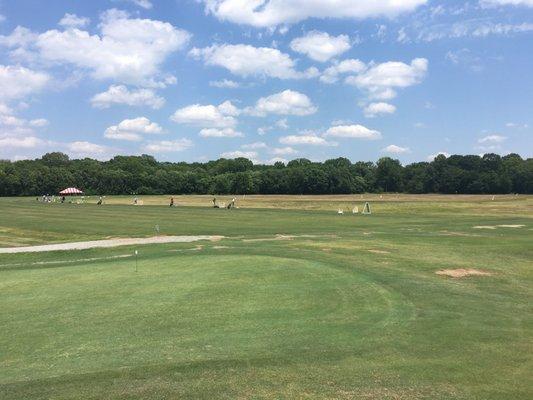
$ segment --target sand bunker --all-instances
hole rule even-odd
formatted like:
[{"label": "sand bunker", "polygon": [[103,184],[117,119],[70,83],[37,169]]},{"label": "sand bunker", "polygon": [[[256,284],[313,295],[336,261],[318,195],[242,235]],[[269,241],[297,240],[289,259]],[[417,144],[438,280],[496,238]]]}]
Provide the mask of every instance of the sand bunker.
[{"label": "sand bunker", "polygon": [[474,226],[473,229],[488,229],[492,230],[496,229],[496,226]]},{"label": "sand bunker", "polygon": [[520,228],[525,227],[525,225],[521,225],[517,224],[518,225],[498,225],[498,227],[509,228]]},{"label": "sand bunker", "polygon": [[0,253],[17,253],[40,252],[71,250],[80,250],[96,248],[106,248],[131,245],[158,244],[171,243],[189,243],[203,240],[216,241],[222,240],[223,236],[156,236],[158,237],[138,238],[122,238],[102,240],[44,245],[22,247],[0,248]]},{"label": "sand bunker", "polygon": [[434,273],[440,275],[448,276],[454,278],[459,278],[471,276],[488,276],[493,275],[487,271],[483,271],[475,269],[446,269],[444,270],[440,270]]}]

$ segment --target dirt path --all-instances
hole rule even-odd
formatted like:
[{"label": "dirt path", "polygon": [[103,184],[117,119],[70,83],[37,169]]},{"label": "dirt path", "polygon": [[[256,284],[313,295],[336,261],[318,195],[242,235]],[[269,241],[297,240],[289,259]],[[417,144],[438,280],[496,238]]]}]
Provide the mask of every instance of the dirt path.
[{"label": "dirt path", "polygon": [[0,248],[0,254],[4,254],[36,252],[42,252],[68,250],[79,250],[95,248],[105,248],[130,245],[159,244],[166,243],[187,243],[204,240],[217,241],[223,238],[223,236],[156,236],[158,237],[138,238],[124,238],[101,240],[80,242],[64,243],[44,245],[6,248]]}]

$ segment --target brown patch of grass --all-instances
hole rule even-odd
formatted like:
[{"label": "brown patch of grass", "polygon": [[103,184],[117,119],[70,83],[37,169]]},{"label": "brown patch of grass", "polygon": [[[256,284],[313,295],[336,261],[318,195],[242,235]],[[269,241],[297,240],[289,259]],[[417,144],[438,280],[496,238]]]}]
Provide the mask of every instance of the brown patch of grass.
[{"label": "brown patch of grass", "polygon": [[434,272],[438,275],[442,275],[447,276],[454,278],[461,278],[471,276],[490,276],[493,274],[492,273],[485,271],[474,269],[444,269],[446,270],[441,270]]}]

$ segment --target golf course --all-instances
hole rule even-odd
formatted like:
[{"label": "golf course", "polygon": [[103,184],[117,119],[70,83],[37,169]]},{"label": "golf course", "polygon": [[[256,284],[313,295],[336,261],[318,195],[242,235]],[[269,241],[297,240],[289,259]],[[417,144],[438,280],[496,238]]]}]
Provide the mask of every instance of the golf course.
[{"label": "golf course", "polygon": [[[0,197],[0,399],[393,399],[527,400],[533,395],[533,195],[420,195],[372,194],[328,196],[237,196],[235,209],[212,208],[212,196],[175,196],[175,207],[168,207],[169,196],[139,196],[139,205],[132,205],[132,196],[109,196],[98,206],[95,197],[63,203],[42,203],[34,197]],[[63,244],[96,241],[95,245],[58,250]],[[366,201],[371,206],[371,215],[360,214]],[[45,246],[28,252],[15,249]],[[233,195],[217,199],[228,203]]]}]

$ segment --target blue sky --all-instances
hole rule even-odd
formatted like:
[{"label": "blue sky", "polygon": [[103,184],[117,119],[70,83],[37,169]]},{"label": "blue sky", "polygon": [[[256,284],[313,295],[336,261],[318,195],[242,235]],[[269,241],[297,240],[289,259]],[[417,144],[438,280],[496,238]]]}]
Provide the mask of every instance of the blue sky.
[{"label": "blue sky", "polygon": [[387,155],[405,162],[426,161],[436,154],[520,153],[523,157],[533,157],[533,0],[478,0],[468,1],[406,0],[401,2],[386,0],[67,0],[0,0],[0,158],[16,160],[37,157],[49,151],[64,151],[74,158],[91,157],[106,160],[117,154],[151,154],[163,161],[197,161],[244,156],[258,162],[269,163],[303,157],[318,161],[341,156],[355,160],[374,160]]}]

